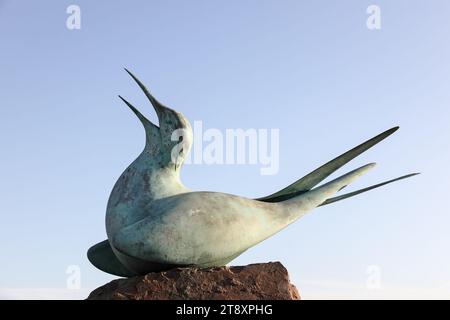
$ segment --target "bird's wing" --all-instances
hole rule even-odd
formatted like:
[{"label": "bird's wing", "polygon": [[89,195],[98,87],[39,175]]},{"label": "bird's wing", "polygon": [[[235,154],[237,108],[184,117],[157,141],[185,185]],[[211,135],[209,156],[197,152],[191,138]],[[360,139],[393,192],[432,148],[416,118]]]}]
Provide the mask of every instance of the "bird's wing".
[{"label": "bird's wing", "polygon": [[321,206],[329,204],[357,195],[376,188],[386,185],[393,182],[408,178],[420,174],[418,173],[414,173],[406,175],[393,179],[377,184],[361,189],[348,193],[328,199],[318,206]]},{"label": "bird's wing", "polygon": [[386,138],[400,128],[398,127],[394,127],[370,139],[359,145],[321,166],[287,187],[275,193],[268,196],[256,199],[257,200],[267,202],[278,202],[286,200],[299,195],[308,191],[351,160]]},{"label": "bird's wing", "polygon": [[103,271],[112,274],[123,277],[130,277],[136,275],[136,274],[128,270],[117,258],[111,248],[110,244],[108,240],[105,240],[93,246],[88,250],[87,255],[89,260],[94,266]]}]

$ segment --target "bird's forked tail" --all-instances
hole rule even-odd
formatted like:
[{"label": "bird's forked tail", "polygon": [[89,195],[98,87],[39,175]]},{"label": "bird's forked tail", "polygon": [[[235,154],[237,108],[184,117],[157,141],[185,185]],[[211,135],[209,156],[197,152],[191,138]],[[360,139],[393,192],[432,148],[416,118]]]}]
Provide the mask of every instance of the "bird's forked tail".
[{"label": "bird's forked tail", "polygon": [[311,210],[319,206],[343,188],[373,168],[377,164],[373,163],[370,163],[352,171],[327,183],[313,189],[296,197],[280,202],[279,204],[285,207],[286,212],[289,217],[289,222],[293,222]]}]

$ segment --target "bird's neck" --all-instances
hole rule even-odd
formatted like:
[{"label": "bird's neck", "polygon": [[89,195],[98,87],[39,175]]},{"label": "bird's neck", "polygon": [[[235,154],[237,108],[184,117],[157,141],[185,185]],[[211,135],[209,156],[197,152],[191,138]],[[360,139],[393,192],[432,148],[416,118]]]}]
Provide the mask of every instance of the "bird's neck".
[{"label": "bird's neck", "polygon": [[167,165],[162,165],[161,160],[144,151],[135,161],[133,165],[139,172],[139,174],[143,176],[145,186],[152,195],[153,199],[166,197],[181,193],[188,191],[188,189],[181,183],[179,167],[177,168],[174,164],[170,163]]}]

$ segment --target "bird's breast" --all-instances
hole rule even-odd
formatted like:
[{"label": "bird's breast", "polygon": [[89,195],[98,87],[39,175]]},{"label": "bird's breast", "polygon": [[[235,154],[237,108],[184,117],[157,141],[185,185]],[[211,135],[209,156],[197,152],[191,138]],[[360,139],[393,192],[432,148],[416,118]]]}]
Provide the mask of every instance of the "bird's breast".
[{"label": "bird's breast", "polygon": [[106,226],[108,237],[112,236],[121,229],[143,219],[148,216],[151,212],[149,208],[155,200],[165,198],[180,193],[185,192],[186,188],[181,185],[177,176],[169,171],[163,170],[153,170],[147,165],[143,165],[140,161],[135,161],[124,171],[115,184],[109,198],[106,213]]}]

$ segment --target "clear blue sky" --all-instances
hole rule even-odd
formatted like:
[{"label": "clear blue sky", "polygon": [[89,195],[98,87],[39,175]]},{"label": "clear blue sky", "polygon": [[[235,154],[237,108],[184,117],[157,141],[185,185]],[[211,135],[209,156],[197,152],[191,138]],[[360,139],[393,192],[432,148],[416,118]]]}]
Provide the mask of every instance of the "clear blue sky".
[{"label": "clear blue sky", "polygon": [[[144,143],[143,129],[133,115],[116,97],[121,93],[153,119],[157,118],[142,94],[122,68],[127,66],[138,75],[161,101],[185,114],[191,121],[202,120],[205,128],[278,128],[280,132],[280,169],[278,175],[262,176],[256,165],[185,165],[182,174],[184,183],[193,189],[221,191],[251,197],[263,196],[281,188],[318,166],[368,138],[395,125],[402,126],[397,133],[339,171],[343,173],[366,163],[376,161],[379,165],[347,190],[354,189],[411,172],[420,171],[421,175],[336,204],[320,208],[238,258],[234,265],[279,260],[286,266],[304,298],[351,297],[361,298],[450,297],[450,216],[447,203],[450,186],[450,108],[450,41],[449,1],[247,1],[0,1],[0,144],[1,148],[0,185],[0,246],[1,252],[0,297],[17,298],[84,297],[89,291],[113,278],[92,267],[84,254],[91,245],[105,239],[104,217],[107,199],[114,183],[124,169],[140,152]],[[66,291],[66,267],[77,264],[81,269],[81,291]],[[371,3],[381,7],[381,30],[369,31],[366,26],[366,9]],[[81,30],[66,29],[66,7],[75,3],[81,7]],[[372,265],[379,266],[382,289],[368,291],[366,269]]]}]

